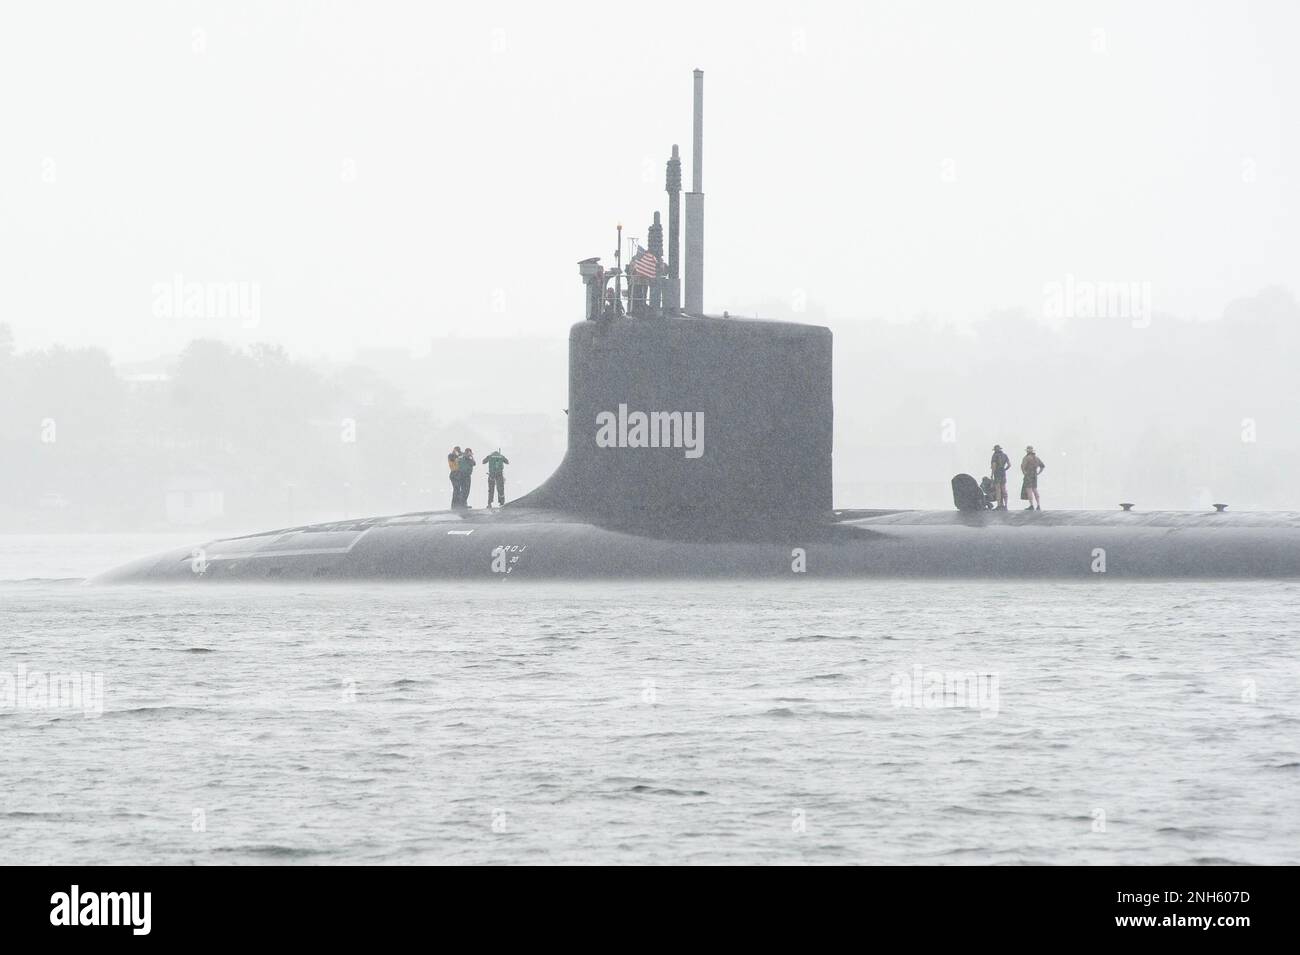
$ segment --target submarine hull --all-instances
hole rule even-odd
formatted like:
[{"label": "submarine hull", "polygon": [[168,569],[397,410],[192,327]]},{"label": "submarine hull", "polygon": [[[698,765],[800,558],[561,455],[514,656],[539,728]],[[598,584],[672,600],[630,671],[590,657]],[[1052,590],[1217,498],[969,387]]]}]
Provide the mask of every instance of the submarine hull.
[{"label": "submarine hull", "polygon": [[134,562],[93,579],[98,583],[212,583],[224,581],[548,579],[709,578],[847,578],[954,577],[981,578],[1300,578],[1300,515],[1288,513],[1226,515],[1179,512],[1125,513],[1074,511],[1051,512],[841,511],[829,522],[754,525],[743,540],[673,529],[657,534],[642,528],[613,527],[544,508],[509,508],[493,512],[434,512],[324,524],[214,541]]},{"label": "submarine hull", "polygon": [[[824,327],[752,320],[662,317],[579,322],[570,331],[568,447],[556,472],[536,490],[501,509],[429,512],[329,523],[220,540],[142,560],[102,575],[100,582],[330,580],[859,577],[1132,578],[1300,578],[1300,515],[1290,513],[832,510],[832,334]],[[633,420],[660,424],[639,434]]]}]

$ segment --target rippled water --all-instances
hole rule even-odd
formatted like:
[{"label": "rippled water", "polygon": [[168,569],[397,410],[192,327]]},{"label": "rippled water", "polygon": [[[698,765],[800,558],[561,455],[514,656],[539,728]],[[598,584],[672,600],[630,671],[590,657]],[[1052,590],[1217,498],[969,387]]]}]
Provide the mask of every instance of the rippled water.
[{"label": "rippled water", "polygon": [[[1300,584],[818,582],[681,585],[451,585],[91,588],[74,579],[175,540],[111,537],[0,537],[0,674],[0,735],[6,771],[0,799],[4,863],[495,862],[1300,863]],[[63,674],[63,707],[32,695],[48,671]],[[17,676],[28,682],[25,705],[17,706]]]}]

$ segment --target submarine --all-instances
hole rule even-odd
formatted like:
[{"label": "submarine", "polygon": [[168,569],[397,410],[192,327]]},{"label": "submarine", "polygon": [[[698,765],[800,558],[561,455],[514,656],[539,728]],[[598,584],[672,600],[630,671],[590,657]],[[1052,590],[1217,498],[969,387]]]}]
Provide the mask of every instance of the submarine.
[{"label": "submarine", "polygon": [[953,477],[954,510],[836,509],[832,496],[832,334],[828,327],[704,314],[703,72],[694,71],[692,189],[683,196],[678,146],[667,161],[668,236],[656,211],[643,248],[624,266],[621,225],[612,269],[595,257],[577,263],[585,288],[585,315],[569,329],[568,449],[556,472],[534,491],[497,509],[430,511],[323,523],[210,541],[138,560],[92,578],[91,583],[347,580],[741,578],[1173,578],[1240,579],[1300,577],[1300,512],[1074,511],[990,511],[966,493],[974,479]]}]

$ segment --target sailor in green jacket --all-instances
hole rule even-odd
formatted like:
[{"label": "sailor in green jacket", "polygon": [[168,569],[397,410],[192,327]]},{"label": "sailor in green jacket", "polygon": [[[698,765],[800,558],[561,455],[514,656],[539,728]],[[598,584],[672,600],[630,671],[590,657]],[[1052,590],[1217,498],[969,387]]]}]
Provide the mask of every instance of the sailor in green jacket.
[{"label": "sailor in green jacket", "polygon": [[509,463],[508,459],[502,454],[498,448],[485,457],[484,462],[488,468],[488,507],[492,508],[494,497],[494,488],[497,501],[500,505],[504,505],[504,465]]}]

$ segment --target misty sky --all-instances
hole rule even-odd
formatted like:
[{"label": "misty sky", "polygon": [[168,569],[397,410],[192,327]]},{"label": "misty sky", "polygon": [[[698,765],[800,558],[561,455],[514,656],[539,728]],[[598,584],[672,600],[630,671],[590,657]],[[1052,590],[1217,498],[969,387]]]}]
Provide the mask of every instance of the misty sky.
[{"label": "misty sky", "polygon": [[[559,339],[582,312],[577,259],[612,253],[616,221],[637,237],[663,201],[663,163],[676,140],[689,166],[691,68],[706,70],[706,309],[752,311],[758,303],[799,303],[840,329],[860,318],[973,320],[1005,307],[1042,315],[1045,284],[1064,279],[1149,283],[1154,312],[1214,319],[1228,302],[1274,284],[1296,289],[1300,246],[1296,179],[1299,7],[1293,3],[953,3],[711,4],[697,27],[698,4],[608,7],[513,4],[155,2],[6,4],[0,14],[0,321],[12,325],[20,349],[55,343],[103,345],[121,359],[174,351],[194,336],[281,342],[298,356],[347,355],[364,344],[424,349],[440,335],[537,335]],[[155,285],[241,281],[258,289],[258,321],[158,316]]]}]

